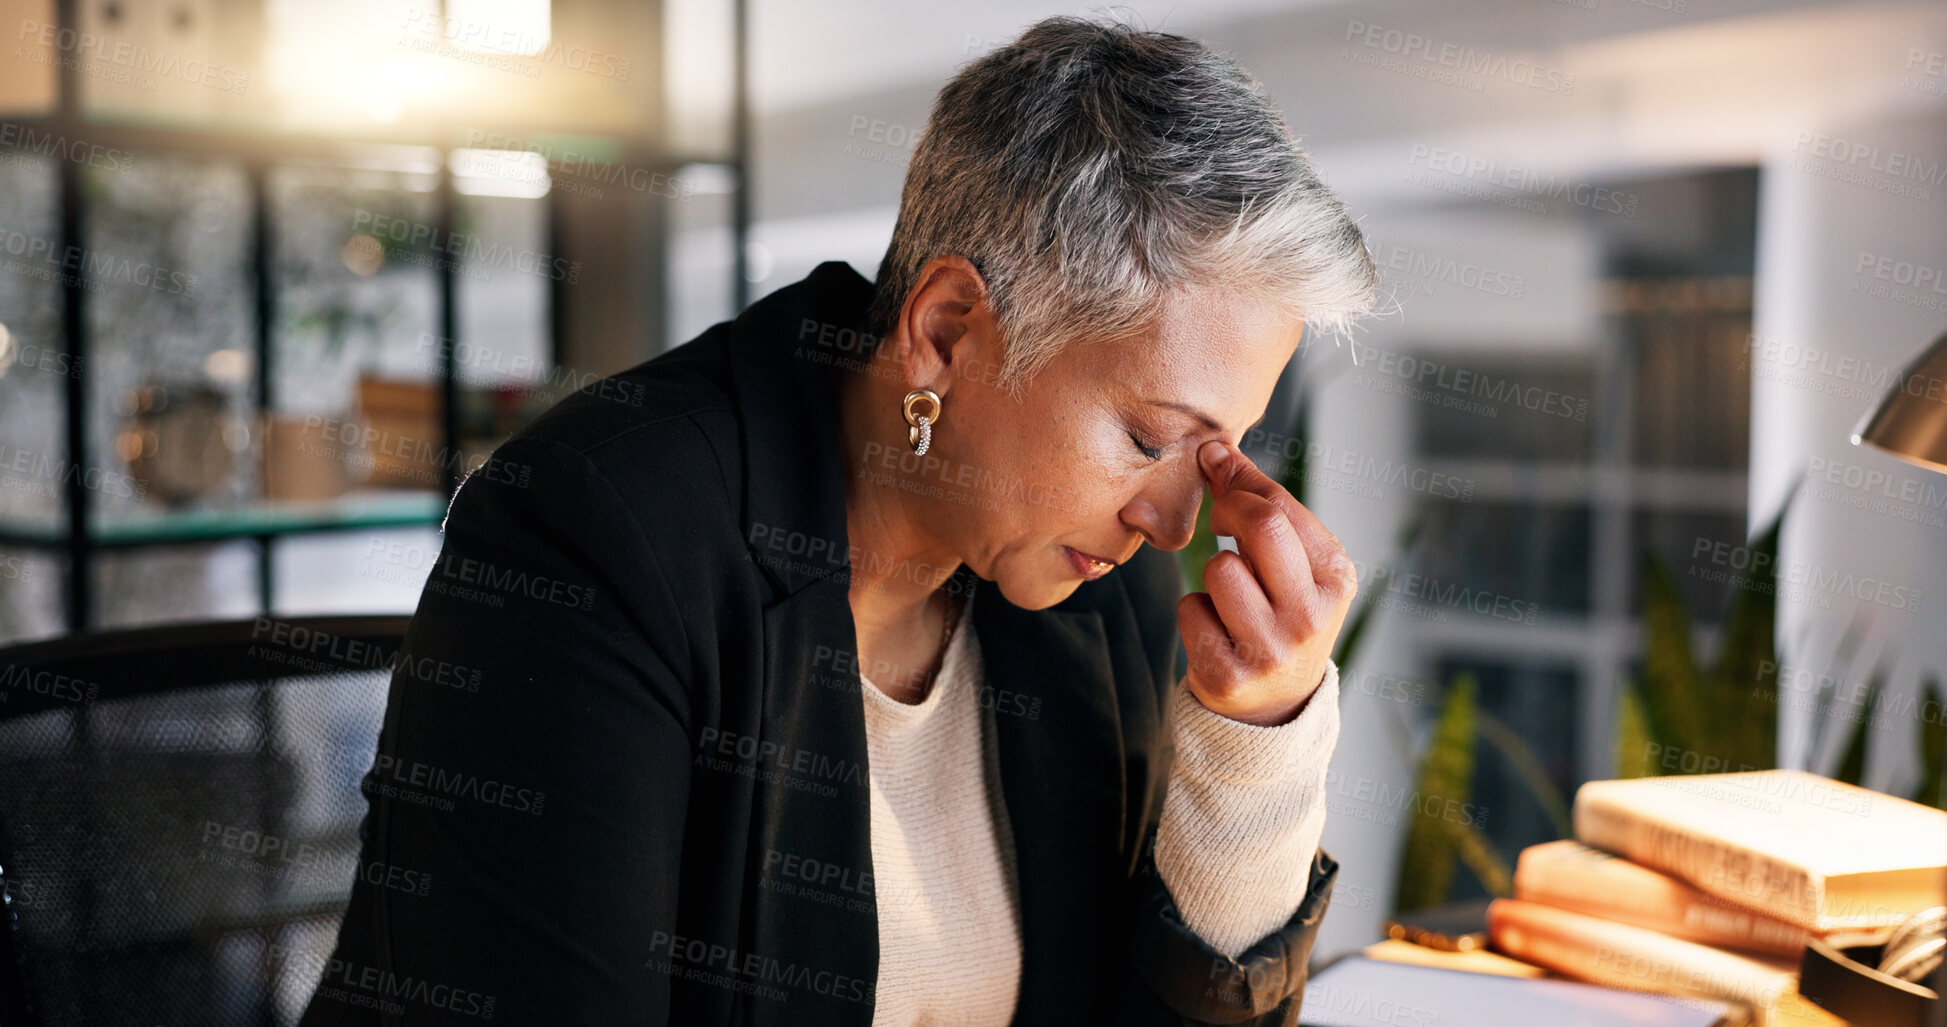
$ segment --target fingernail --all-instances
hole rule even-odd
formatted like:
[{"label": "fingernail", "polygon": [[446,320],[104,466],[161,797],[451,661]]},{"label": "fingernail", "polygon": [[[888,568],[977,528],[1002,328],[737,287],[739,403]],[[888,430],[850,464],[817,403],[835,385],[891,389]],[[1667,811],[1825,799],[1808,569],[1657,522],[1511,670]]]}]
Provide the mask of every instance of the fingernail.
[{"label": "fingernail", "polygon": [[1230,453],[1229,447],[1223,443],[1214,440],[1204,444],[1199,450],[1199,455],[1203,466],[1212,471],[1221,469],[1229,459]]}]

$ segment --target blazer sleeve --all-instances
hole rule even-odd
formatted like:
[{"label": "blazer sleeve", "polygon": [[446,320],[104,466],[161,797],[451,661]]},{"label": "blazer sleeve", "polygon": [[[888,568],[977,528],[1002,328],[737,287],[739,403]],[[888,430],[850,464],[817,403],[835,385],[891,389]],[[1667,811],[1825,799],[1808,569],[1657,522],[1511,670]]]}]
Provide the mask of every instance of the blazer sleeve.
[{"label": "blazer sleeve", "polygon": [[1285,924],[1233,959],[1212,948],[1188,927],[1154,866],[1152,833],[1135,886],[1136,918],[1130,956],[1137,975],[1170,1013],[1141,1022],[1160,1025],[1247,1024],[1257,1027],[1296,1027],[1311,953],[1329,901],[1339,865],[1321,849],[1314,853],[1307,892],[1297,911]]},{"label": "blazer sleeve", "polygon": [[[1148,1027],[1200,1027],[1207,1024],[1245,1024],[1254,1027],[1297,1027],[1311,953],[1330,900],[1339,865],[1321,848],[1312,857],[1306,893],[1295,913],[1281,926],[1232,959],[1208,944],[1187,925],[1155,864],[1154,849],[1162,803],[1160,794],[1150,800],[1136,867],[1127,893],[1128,954],[1118,995],[1118,1021]],[[1158,691],[1159,718],[1165,741],[1171,737],[1171,687],[1179,679],[1180,642],[1173,615],[1183,589],[1173,553],[1168,560],[1148,560],[1142,573],[1131,576],[1127,589]],[[1164,745],[1167,757],[1151,770],[1152,787],[1160,791],[1167,785],[1174,748]]]},{"label": "blazer sleeve", "polygon": [[[582,452],[559,442],[521,437],[506,444],[457,490],[444,525],[444,536],[393,676],[378,750],[363,785],[369,801],[356,882],[336,950],[323,967],[303,1024],[542,1023],[663,1024],[668,1016],[671,978],[647,968],[650,938],[674,928],[690,772],[687,613],[674,598],[637,517]],[[455,686],[437,667],[477,668],[473,687]]]}]

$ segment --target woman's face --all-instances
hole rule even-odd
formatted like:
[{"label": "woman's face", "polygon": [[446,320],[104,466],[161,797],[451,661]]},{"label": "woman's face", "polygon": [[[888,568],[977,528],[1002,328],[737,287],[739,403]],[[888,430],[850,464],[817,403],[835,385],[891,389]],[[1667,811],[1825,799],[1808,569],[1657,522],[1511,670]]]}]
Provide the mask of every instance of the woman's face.
[{"label": "woman's face", "polygon": [[1208,288],[1176,295],[1156,323],[1137,337],[1067,344],[1025,385],[1019,402],[994,382],[1002,354],[985,300],[949,305],[926,323],[937,331],[935,351],[947,350],[952,365],[933,376],[945,410],[926,458],[903,452],[910,503],[927,532],[1023,609],[1047,608],[1134,555],[1145,541],[1168,551],[1183,548],[1191,538],[1206,486],[1196,458],[1199,446],[1215,438],[1236,447],[1245,431],[1262,417],[1275,385],[1299,344],[1303,325],[1255,302]]}]

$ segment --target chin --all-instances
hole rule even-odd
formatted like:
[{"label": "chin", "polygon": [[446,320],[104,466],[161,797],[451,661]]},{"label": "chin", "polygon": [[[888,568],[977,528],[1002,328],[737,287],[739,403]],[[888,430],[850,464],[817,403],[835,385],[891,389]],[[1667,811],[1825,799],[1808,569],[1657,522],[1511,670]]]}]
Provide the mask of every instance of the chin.
[{"label": "chin", "polygon": [[1051,607],[1069,598],[1083,582],[1073,577],[1062,579],[1038,576],[1024,581],[1013,576],[1004,576],[994,583],[1011,604],[1025,610],[1039,610]]}]

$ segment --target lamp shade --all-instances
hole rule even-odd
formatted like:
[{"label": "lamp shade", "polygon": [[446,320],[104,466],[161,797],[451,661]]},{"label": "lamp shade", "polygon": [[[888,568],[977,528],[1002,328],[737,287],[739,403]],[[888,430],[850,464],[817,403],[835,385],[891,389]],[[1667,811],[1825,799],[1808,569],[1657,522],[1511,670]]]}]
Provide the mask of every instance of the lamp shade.
[{"label": "lamp shade", "polygon": [[1904,460],[1941,473],[1947,473],[1947,333],[1943,333],[1909,365],[1850,436],[1853,444],[1870,444]]}]

